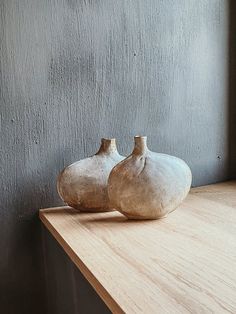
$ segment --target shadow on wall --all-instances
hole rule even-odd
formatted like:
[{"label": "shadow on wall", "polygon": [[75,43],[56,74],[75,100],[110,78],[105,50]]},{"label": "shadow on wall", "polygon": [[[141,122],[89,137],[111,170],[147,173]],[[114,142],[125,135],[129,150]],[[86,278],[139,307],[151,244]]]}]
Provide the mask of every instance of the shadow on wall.
[{"label": "shadow on wall", "polygon": [[[48,176],[43,170],[40,175],[33,178],[18,178],[18,180],[15,191],[11,190],[12,198],[7,195],[6,206],[10,209],[14,209],[12,216],[9,210],[9,215],[5,220],[5,225],[1,231],[3,232],[1,240],[6,240],[1,246],[3,253],[1,257],[4,261],[3,267],[6,271],[1,272],[0,288],[1,292],[0,299],[0,312],[10,313],[15,313],[17,307],[20,313],[31,313],[33,308],[35,314],[47,313],[45,287],[46,287],[45,278],[45,270],[42,262],[44,258],[43,255],[41,233],[41,227],[38,216],[38,209],[41,207],[47,207],[55,202],[55,196],[49,191],[53,188],[41,182],[48,182]],[[52,161],[51,167],[56,162]]]}]

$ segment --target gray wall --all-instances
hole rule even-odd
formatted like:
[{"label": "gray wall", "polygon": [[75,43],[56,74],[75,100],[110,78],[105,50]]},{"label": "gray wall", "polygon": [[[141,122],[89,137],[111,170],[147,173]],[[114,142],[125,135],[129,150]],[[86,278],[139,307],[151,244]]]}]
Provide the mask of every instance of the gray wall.
[{"label": "gray wall", "polygon": [[132,137],[137,134],[146,134],[149,138],[149,145],[152,150],[172,154],[183,158],[191,167],[193,174],[193,185],[200,185],[229,179],[230,144],[228,140],[229,130],[229,57],[228,40],[229,9],[227,0],[119,0],[40,0],[1,0],[0,31],[0,104],[1,108],[0,133],[1,148],[0,155],[1,179],[0,208],[0,313],[46,313],[46,308],[50,314],[72,313],[79,309],[82,313],[107,312],[105,307],[48,233],[41,229],[37,216],[39,207],[55,206],[60,203],[55,187],[56,176],[60,169],[74,161],[94,153],[98,149],[100,137],[117,137],[121,154],[128,154],[132,148]]},{"label": "gray wall", "polygon": [[229,168],[230,172],[230,178],[236,178],[236,95],[235,91],[236,73],[236,42],[235,38],[236,30],[236,18],[235,20],[236,12],[236,0],[230,0],[230,8],[229,31],[229,87],[229,150],[230,164]]}]

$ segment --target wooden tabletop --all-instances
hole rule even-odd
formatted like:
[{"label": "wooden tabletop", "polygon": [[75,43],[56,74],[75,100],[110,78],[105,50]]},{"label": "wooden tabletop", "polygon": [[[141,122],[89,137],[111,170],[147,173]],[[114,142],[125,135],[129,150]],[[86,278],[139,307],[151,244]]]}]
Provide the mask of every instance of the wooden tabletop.
[{"label": "wooden tabletop", "polygon": [[44,209],[40,210],[40,218],[44,224],[101,297],[113,313],[226,313],[236,313],[236,180],[193,189],[183,204],[165,219],[153,221],[129,221],[118,212],[95,214],[78,212],[69,207],[63,207]]}]

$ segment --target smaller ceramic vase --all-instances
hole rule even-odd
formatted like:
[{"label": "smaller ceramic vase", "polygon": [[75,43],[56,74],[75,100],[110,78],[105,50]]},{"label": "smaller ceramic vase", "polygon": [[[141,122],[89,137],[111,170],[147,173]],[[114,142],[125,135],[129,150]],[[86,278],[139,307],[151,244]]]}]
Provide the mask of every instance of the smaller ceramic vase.
[{"label": "smaller ceramic vase", "polygon": [[107,211],[111,210],[108,197],[107,186],[108,177],[112,168],[125,158],[118,153],[115,139],[102,139],[100,149],[94,156],[78,161],[67,167],[60,173],[57,182],[57,189],[61,199],[70,206],[81,211],[98,212]]},{"label": "smaller ceramic vase", "polygon": [[164,217],[175,209],[184,199],[188,194],[191,184],[192,177],[190,169],[184,161],[178,158],[166,154],[154,153],[147,148],[146,137],[137,136],[135,139],[135,145],[132,154],[115,166],[110,174],[108,182],[108,193],[110,200],[112,206],[131,219],[156,219]]}]

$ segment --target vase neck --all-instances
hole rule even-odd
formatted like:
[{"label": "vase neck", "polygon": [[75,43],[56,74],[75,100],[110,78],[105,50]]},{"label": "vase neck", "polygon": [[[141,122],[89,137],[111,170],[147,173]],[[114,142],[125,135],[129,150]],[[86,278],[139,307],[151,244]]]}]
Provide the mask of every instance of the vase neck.
[{"label": "vase neck", "polygon": [[147,152],[148,151],[147,142],[147,137],[145,136],[135,136],[134,139],[134,147],[133,154],[143,154]]},{"label": "vase neck", "polygon": [[103,153],[108,154],[117,152],[116,139],[112,138],[114,139],[108,139],[102,138],[101,141],[101,145],[98,152],[96,153],[99,154]]}]

